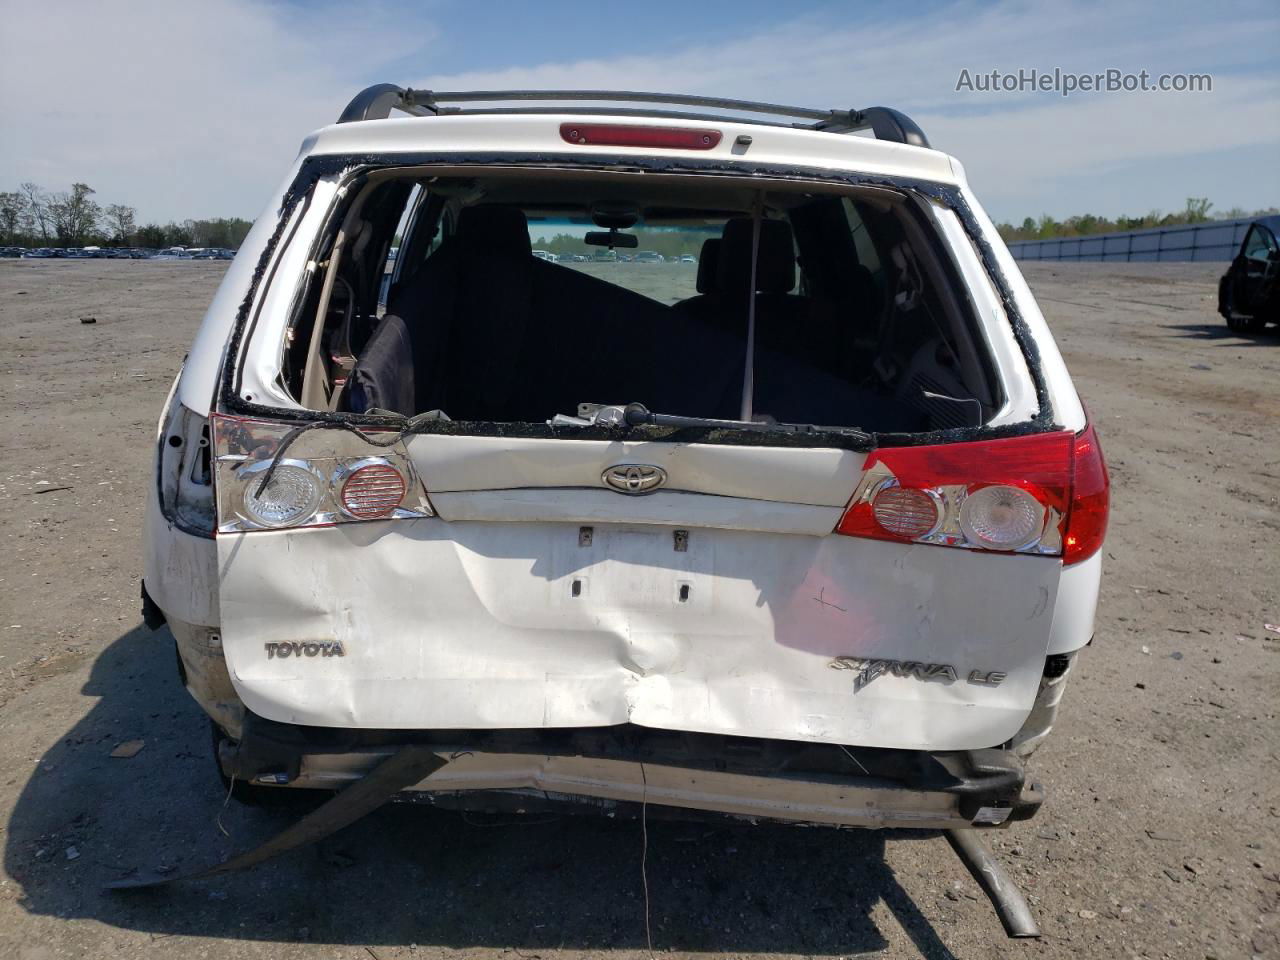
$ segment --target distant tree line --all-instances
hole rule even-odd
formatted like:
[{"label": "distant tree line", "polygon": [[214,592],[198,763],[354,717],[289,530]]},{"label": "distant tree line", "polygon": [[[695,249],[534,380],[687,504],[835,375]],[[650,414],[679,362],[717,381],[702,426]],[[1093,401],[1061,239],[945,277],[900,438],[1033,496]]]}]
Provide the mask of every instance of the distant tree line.
[{"label": "distant tree line", "polygon": [[33,182],[24,182],[14,192],[0,192],[0,245],[28,247],[65,247],[102,246],[159,248],[172,246],[238,249],[252,224],[240,218],[190,219],[177,223],[138,225],[135,207],[119,204],[102,205],[95,198],[97,193],[85,183],[74,183],[69,191],[50,193]]},{"label": "distant tree line", "polygon": [[1027,216],[1019,227],[1008,223],[997,224],[997,230],[1006,242],[1021,242],[1063,237],[1082,236],[1169,226],[1177,226],[1210,222],[1214,220],[1229,220],[1258,217],[1280,213],[1280,209],[1274,207],[1250,212],[1238,207],[1211,214],[1212,204],[1207,198],[1188,198],[1184,210],[1174,213],[1162,214],[1158,211],[1135,217],[1122,216],[1112,219],[1087,214],[1070,217],[1063,221],[1057,221],[1046,214],[1036,219]]}]

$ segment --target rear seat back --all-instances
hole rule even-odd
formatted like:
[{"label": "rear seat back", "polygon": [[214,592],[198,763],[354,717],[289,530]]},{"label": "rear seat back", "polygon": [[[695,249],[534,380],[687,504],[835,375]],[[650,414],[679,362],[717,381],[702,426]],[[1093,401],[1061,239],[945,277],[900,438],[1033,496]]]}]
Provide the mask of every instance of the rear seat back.
[{"label": "rear seat back", "polygon": [[[623,403],[638,399],[653,407],[706,416],[725,416],[738,371],[722,338],[692,328],[670,308],[641,295],[570,268],[532,257],[525,214],[517,208],[471,207],[461,211],[456,231],[399,290],[386,317],[357,362],[348,407],[359,412],[373,405],[403,413],[440,409],[456,420],[528,420],[530,407],[572,415],[580,402]],[[407,335],[412,363],[397,363],[393,354]],[[412,412],[388,403],[404,404],[412,396]],[[701,376],[688,376],[688,369],[701,369]]]},{"label": "rear seat back", "polygon": [[[726,241],[719,251],[716,324],[574,269],[532,257],[524,214],[516,208],[465,209],[456,231],[404,286],[356,364],[349,393],[349,409],[361,412],[374,406],[408,415],[440,408],[453,419],[504,422],[550,419],[556,413],[574,414],[580,402],[616,404],[639,401],[656,411],[729,419],[738,417],[744,360],[748,280],[739,266],[724,267],[723,257],[736,255],[749,265],[751,220],[726,229]],[[795,285],[795,266],[789,225],[776,220],[762,223],[755,408],[785,421],[888,424],[901,417],[881,399],[822,371],[832,350],[812,329],[812,303],[787,292]]]}]

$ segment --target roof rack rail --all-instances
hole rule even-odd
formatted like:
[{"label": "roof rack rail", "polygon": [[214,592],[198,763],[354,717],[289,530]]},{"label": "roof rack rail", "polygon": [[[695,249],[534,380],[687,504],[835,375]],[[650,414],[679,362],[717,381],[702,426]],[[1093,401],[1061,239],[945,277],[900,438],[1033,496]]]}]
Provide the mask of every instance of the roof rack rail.
[{"label": "roof rack rail", "polygon": [[[704,96],[630,91],[574,90],[520,90],[442,91],[408,89],[389,84],[379,84],[364,89],[351,100],[338,119],[339,123],[388,118],[393,108],[418,117],[446,115],[567,113],[593,115],[628,115],[682,119],[714,120],[779,126],[836,133],[849,133],[870,129],[877,139],[929,148],[929,141],[919,126],[905,114],[886,106],[857,109],[822,109]],[[810,122],[791,122],[699,112],[592,106],[509,106],[467,107],[448,104],[531,102],[549,103],[568,101],[583,103],[642,103],[709,108]]]}]

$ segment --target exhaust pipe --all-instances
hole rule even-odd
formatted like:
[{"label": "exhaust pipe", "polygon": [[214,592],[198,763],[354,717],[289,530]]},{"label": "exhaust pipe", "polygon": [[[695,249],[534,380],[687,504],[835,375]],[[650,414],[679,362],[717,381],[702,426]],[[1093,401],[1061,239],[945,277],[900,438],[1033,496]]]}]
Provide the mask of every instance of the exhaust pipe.
[{"label": "exhaust pipe", "polygon": [[970,828],[958,828],[945,831],[948,841],[966,867],[988,896],[1009,938],[1037,938],[1041,936],[1038,926],[1024,897],[1012,879],[981,839],[978,831]]}]

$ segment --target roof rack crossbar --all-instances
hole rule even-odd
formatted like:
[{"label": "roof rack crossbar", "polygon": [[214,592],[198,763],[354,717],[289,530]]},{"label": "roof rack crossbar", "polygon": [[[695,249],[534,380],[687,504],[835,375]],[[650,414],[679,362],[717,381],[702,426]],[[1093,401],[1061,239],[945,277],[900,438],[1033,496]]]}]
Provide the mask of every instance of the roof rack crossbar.
[{"label": "roof rack crossbar", "polygon": [[[870,129],[877,139],[925,147],[930,145],[921,128],[905,114],[886,106],[861,109],[820,109],[724,98],[634,91],[578,90],[521,90],[439,91],[401,88],[390,84],[379,84],[362,91],[350,102],[339,118],[340,123],[388,117],[393,108],[417,116],[477,114],[562,114],[643,116],[771,125],[835,133],[848,133]],[[578,105],[563,107],[460,107],[446,104],[533,102],[566,102],[585,103],[647,103],[702,107],[809,121],[813,123],[782,123],[765,119],[693,112],[615,107],[593,107]]]},{"label": "roof rack crossbar", "polygon": [[482,115],[545,115],[549,114],[583,116],[628,116],[683,120],[695,120],[738,123],[765,126],[783,126],[807,130],[819,129],[813,125],[802,123],[779,123],[761,119],[738,117],[722,114],[653,109],[613,107],[577,107],[569,108],[537,107],[501,107],[466,109],[442,107],[437,112],[437,116]]},{"label": "roof rack crossbar", "polygon": [[460,103],[518,101],[565,101],[659,103],[689,106],[713,107],[719,109],[793,117],[820,121],[832,119],[839,111],[791,106],[772,103],[690,95],[631,91],[581,90],[522,90],[452,91],[410,90],[414,102],[432,107],[440,103]]}]

